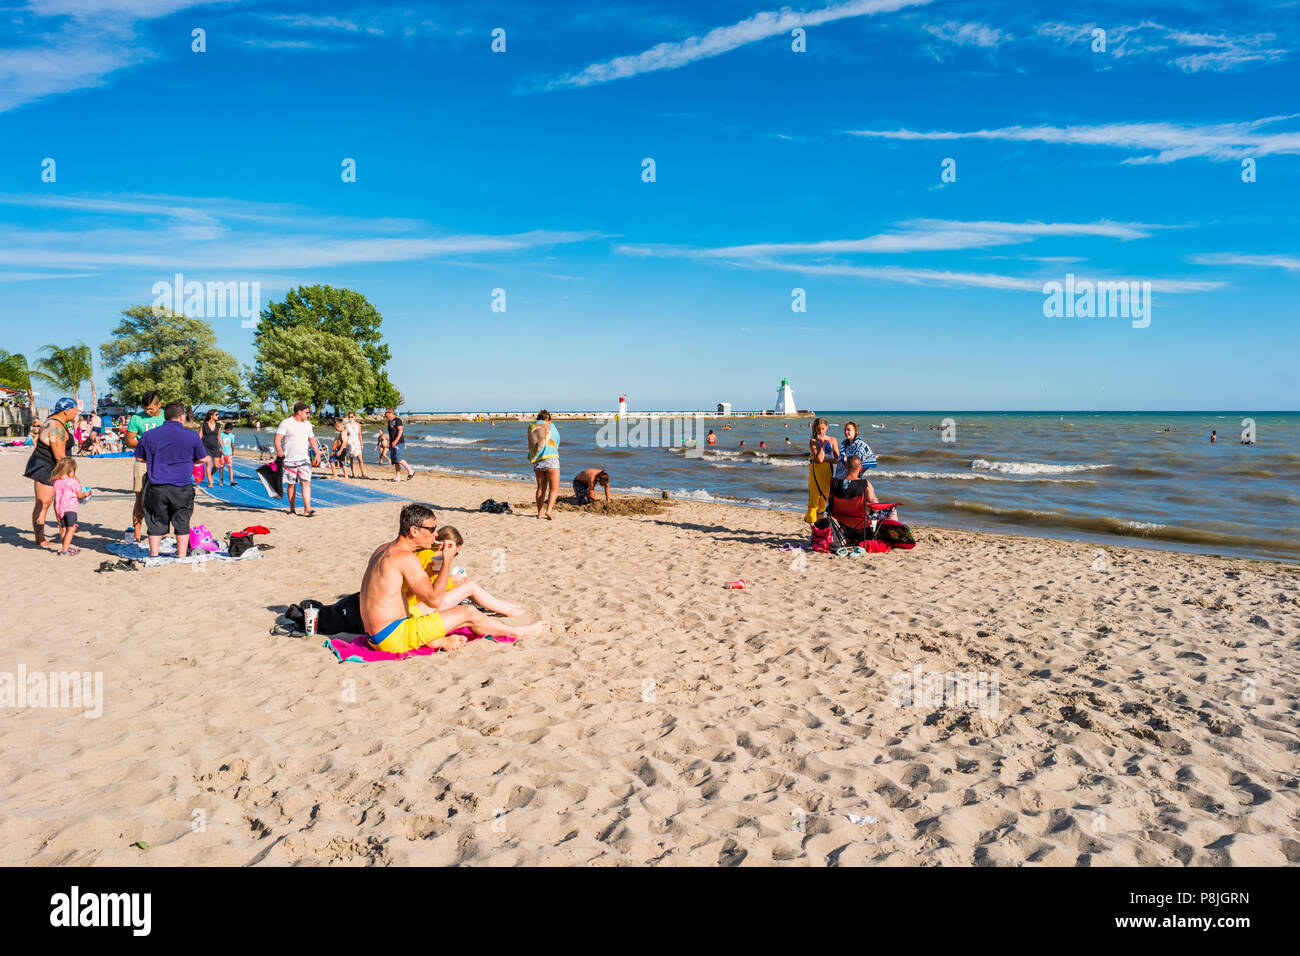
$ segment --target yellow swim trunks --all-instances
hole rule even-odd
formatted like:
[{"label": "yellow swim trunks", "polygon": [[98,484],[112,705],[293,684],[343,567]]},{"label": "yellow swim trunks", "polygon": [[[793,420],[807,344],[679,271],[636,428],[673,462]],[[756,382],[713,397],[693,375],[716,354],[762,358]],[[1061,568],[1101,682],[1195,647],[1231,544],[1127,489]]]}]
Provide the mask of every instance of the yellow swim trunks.
[{"label": "yellow swim trunks", "polygon": [[409,617],[392,622],[370,638],[370,643],[375,649],[391,653],[403,653],[435,643],[446,635],[446,628],[441,613],[431,612],[418,617]]}]

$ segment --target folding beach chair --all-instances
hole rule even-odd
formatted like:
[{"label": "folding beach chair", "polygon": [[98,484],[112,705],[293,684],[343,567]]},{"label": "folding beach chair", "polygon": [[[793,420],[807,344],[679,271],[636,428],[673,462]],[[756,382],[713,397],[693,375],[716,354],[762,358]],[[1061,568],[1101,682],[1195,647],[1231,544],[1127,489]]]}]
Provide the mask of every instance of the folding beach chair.
[{"label": "folding beach chair", "polygon": [[254,437],[259,455],[258,461],[272,460],[275,456],[274,446],[263,443],[258,432],[254,431]]},{"label": "folding beach chair", "polygon": [[829,519],[836,549],[855,547],[874,537],[876,524],[883,515],[879,514],[896,507],[898,503],[871,503],[867,502],[866,483],[864,479],[861,494],[850,499],[835,495],[836,484],[832,481],[827,515]]}]

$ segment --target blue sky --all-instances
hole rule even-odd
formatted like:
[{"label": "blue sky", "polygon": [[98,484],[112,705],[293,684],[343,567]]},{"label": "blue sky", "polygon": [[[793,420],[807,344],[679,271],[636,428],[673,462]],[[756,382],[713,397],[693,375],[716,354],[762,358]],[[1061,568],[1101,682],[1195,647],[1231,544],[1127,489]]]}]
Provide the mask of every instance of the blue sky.
[{"label": "blue sky", "polygon": [[[152,286],[181,272],[187,280],[260,282],[264,303],[305,282],[354,287],[384,314],[392,378],[415,409],[610,408],[625,391],[633,408],[764,407],[787,376],[802,407],[884,409],[1295,409],[1300,267],[1300,2],[1030,4],[867,0],[783,8],[760,1],[711,3],[396,4],[32,0],[0,11],[0,347],[31,354],[49,341],[103,343],[123,306],[153,301]],[[1121,318],[1045,318],[1042,287],[1070,273],[1081,279],[1151,281],[1154,295],[1148,328]],[[252,332],[231,317],[212,319],[221,345],[250,363]],[[342,182],[343,158],[357,160],[357,182]],[[806,312],[791,312],[792,289],[805,289]],[[206,30],[206,52],[191,51],[193,29]],[[495,288],[506,290],[506,312],[490,310]],[[43,159],[55,159],[56,181],[42,182]],[[642,181],[643,159],[654,158],[656,182]],[[1256,182],[1243,183],[1243,159],[1255,160]],[[956,160],[956,182],[940,181],[947,158]],[[793,29],[805,30],[806,52],[793,52]],[[490,49],[496,28],[505,30],[505,53]]]}]

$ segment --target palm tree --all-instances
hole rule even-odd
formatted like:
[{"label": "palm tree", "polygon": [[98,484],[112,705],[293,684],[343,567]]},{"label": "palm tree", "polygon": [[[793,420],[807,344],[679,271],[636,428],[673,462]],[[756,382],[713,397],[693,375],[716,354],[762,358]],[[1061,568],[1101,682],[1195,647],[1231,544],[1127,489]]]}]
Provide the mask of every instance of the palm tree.
[{"label": "palm tree", "polygon": [[29,367],[25,355],[0,350],[0,385],[17,390],[26,391],[29,407],[34,408],[34,396],[32,384],[32,371]]},{"label": "palm tree", "polygon": [[75,400],[83,383],[89,378],[92,396],[92,411],[96,406],[97,399],[93,379],[93,357],[90,347],[81,343],[63,349],[52,344],[45,346],[43,350],[48,353],[47,357],[40,360],[32,371],[32,375],[49,382],[58,388],[66,390]]}]

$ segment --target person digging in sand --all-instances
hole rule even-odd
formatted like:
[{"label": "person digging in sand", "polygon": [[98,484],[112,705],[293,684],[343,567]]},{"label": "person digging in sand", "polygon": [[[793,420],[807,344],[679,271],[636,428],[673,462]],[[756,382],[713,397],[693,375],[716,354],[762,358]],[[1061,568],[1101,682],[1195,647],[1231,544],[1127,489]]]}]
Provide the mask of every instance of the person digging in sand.
[{"label": "person digging in sand", "polygon": [[430,579],[421,566],[416,552],[432,547],[437,530],[435,513],[428,505],[412,503],[401,508],[397,538],[379,547],[370,557],[360,589],[361,616],[371,647],[385,652],[402,653],[424,646],[453,650],[466,644],[466,636],[447,633],[467,626],[475,636],[497,635],[525,638],[539,637],[550,630],[550,622],[540,621],[526,626],[513,623],[512,618],[493,618],[471,605],[458,605],[445,611],[434,611],[418,616],[410,616],[409,598],[413,596],[429,608],[441,605],[450,571],[449,550],[450,540],[441,542],[442,562],[436,578]]},{"label": "person digging in sand", "polygon": [[606,471],[594,467],[585,469],[576,475],[571,482],[578,505],[587,505],[595,502],[595,492],[598,485],[603,485],[606,504],[610,501],[609,476]]}]

